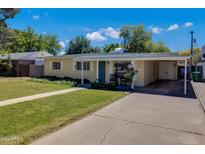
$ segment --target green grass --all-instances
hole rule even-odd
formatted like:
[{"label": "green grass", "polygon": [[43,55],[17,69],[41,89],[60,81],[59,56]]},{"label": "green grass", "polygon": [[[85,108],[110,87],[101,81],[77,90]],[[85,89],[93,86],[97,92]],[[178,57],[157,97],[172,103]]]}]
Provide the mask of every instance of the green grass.
[{"label": "green grass", "polygon": [[[99,90],[83,90],[65,94],[59,95],[31,101],[24,102],[7,106],[0,107],[0,144],[25,144],[29,143],[35,139],[45,134],[74,121],[90,113],[95,111],[100,108],[126,95],[125,93]],[[4,140],[5,137],[8,138],[14,136],[18,138],[12,138],[8,140]]]},{"label": "green grass", "polygon": [[37,94],[41,93],[54,91],[63,89],[68,88],[70,87],[66,85],[62,85],[43,83],[39,83],[30,81],[26,81],[29,79],[27,78],[5,78],[1,77],[0,80],[0,101],[3,100],[14,98],[16,98],[30,95]]}]

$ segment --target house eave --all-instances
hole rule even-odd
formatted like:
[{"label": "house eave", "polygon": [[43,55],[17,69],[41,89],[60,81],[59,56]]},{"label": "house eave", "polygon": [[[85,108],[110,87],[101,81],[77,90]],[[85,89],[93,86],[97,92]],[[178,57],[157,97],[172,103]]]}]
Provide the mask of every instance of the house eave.
[{"label": "house eave", "polygon": [[188,59],[191,57],[148,57],[150,58],[145,57],[141,57],[125,58],[108,58],[110,57],[104,58],[85,58],[81,57],[79,58],[75,58],[72,60],[77,61],[124,61],[137,60],[141,61],[145,60],[149,60],[149,61],[153,60],[157,60],[161,61],[165,60],[166,61],[170,60],[171,61],[178,61]]},{"label": "house eave", "polygon": [[176,53],[139,53],[126,53],[121,54],[105,53],[90,53],[86,54],[82,54],[70,55],[57,56],[49,57],[45,57],[45,59],[54,59],[52,60],[59,59],[72,59],[76,61],[109,61],[107,60],[119,61],[138,60],[183,60],[188,59],[191,57],[189,56],[181,56]]}]

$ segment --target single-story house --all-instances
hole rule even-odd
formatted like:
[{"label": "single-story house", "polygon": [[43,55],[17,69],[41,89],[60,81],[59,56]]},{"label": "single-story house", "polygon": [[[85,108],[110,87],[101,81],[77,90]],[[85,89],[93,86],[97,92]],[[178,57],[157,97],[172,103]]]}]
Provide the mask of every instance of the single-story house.
[{"label": "single-story house", "polygon": [[202,61],[203,69],[203,78],[205,81],[205,45],[201,47],[203,48],[200,50],[202,50],[202,54],[201,56],[203,63]]},{"label": "single-story house", "polygon": [[[88,79],[92,82],[98,81],[97,82],[109,83],[114,79],[112,78],[117,78],[123,74],[126,70],[128,65],[132,64],[133,68],[137,72],[133,79],[131,84],[132,88],[139,86],[144,86],[148,84],[157,80],[177,80],[177,70],[179,61],[185,61],[185,72],[187,72],[187,61],[189,57],[185,56],[181,56],[176,53],[89,53],[87,54],[63,55],[61,56],[45,57],[45,61],[44,74],[50,76],[68,77],[81,79],[81,84],[84,85],[84,79]],[[186,94],[186,82],[187,78],[185,75],[184,90],[184,94]]]},{"label": "single-story house", "polygon": [[0,56],[0,60],[4,59],[8,59],[8,57],[9,57],[12,63],[13,67],[14,76],[24,77],[31,76],[43,76],[44,74],[44,57],[50,56],[49,57],[53,56],[53,55],[45,51],[36,51],[34,52],[28,52],[16,53],[12,53],[1,55]]}]

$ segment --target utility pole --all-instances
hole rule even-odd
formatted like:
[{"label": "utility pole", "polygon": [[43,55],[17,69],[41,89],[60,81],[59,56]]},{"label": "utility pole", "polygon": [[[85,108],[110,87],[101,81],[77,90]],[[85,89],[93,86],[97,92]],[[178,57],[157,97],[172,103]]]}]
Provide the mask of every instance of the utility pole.
[{"label": "utility pole", "polygon": [[191,36],[191,53],[190,57],[191,55],[190,68],[189,72],[190,74],[190,81],[192,78],[192,64],[193,52],[194,38],[193,34],[194,36],[194,31],[192,31],[190,32]]},{"label": "utility pole", "polygon": [[192,60],[193,52],[193,48],[194,40],[194,36],[193,38],[194,31],[192,31],[190,32],[191,36],[191,58]]}]

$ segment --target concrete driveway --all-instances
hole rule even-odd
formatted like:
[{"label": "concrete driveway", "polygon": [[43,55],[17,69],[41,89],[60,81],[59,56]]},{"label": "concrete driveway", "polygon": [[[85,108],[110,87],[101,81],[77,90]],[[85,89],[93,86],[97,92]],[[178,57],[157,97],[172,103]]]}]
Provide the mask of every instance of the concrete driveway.
[{"label": "concrete driveway", "polygon": [[127,96],[91,115],[44,137],[32,143],[35,144],[205,144],[205,116],[198,100],[197,99],[177,97],[139,93],[133,93]]},{"label": "concrete driveway", "polygon": [[181,97],[192,98],[196,98],[192,85],[188,80],[187,83],[187,94],[185,97],[184,92],[184,81],[182,80],[175,80],[177,81],[169,80],[159,80],[144,87],[140,88],[137,89],[136,92],[150,94],[162,95],[169,96]]}]

